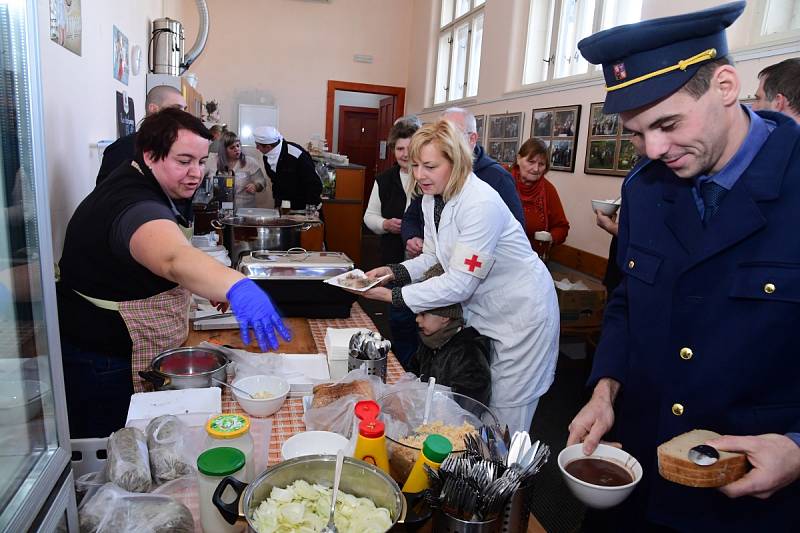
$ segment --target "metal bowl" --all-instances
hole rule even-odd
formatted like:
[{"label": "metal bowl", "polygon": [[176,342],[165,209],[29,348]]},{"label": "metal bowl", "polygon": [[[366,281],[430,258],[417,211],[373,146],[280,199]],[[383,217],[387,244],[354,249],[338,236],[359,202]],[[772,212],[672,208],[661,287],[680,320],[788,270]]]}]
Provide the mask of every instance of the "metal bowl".
[{"label": "metal bowl", "polygon": [[[285,488],[299,479],[332,487],[336,460],[336,455],[309,455],[285,461],[267,470],[248,485],[230,476],[223,479],[216,490],[212,501],[228,522],[233,523],[238,519],[245,519],[252,531],[256,531],[252,518],[255,511],[263,501],[267,500],[274,487]],[[376,506],[388,509],[393,525],[405,519],[406,503],[399,487],[391,477],[379,469],[361,460],[345,457],[343,464],[339,490],[357,497],[364,497],[372,500]],[[227,504],[222,501],[222,495],[229,485],[236,493],[237,499]]]}]

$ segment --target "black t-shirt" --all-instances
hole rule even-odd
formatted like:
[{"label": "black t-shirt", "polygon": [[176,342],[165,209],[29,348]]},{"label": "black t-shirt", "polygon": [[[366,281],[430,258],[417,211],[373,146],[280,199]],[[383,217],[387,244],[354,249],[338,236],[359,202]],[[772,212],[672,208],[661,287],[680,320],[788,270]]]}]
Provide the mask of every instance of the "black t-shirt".
[{"label": "black t-shirt", "polygon": [[174,288],[176,284],[152,273],[132,258],[129,249],[130,238],[141,225],[151,220],[162,219],[177,221],[183,218],[191,221],[191,200],[175,201],[176,215],[169,200],[149,171],[142,165],[144,174],[127,164],[116,170],[93,191],[79,206],[68,225],[63,254],[60,262],[61,280],[57,285],[61,336],[81,349],[129,357],[131,349],[131,339],[123,320],[118,312],[99,308],[75,292],[93,297],[117,302],[143,299]]}]

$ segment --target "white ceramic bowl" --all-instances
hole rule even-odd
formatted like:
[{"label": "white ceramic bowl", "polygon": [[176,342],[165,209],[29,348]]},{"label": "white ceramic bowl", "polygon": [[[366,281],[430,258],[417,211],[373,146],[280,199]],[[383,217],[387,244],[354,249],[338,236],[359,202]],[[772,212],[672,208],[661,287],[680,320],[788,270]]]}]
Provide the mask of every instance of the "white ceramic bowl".
[{"label": "white ceramic bowl", "polygon": [[264,391],[272,394],[272,397],[263,399],[252,399],[241,394],[233,388],[231,390],[235,398],[242,408],[249,414],[255,416],[268,416],[273,414],[279,410],[283,404],[290,389],[289,383],[284,379],[276,376],[264,375],[254,375],[239,379],[233,382],[233,385],[251,394]]},{"label": "white ceramic bowl", "polygon": [[599,211],[608,216],[613,215],[619,209],[620,205],[612,201],[598,200],[591,200],[592,208],[593,212]]},{"label": "white ceramic bowl", "polygon": [[617,505],[627,498],[641,478],[643,473],[641,465],[635,458],[623,450],[601,443],[590,457],[607,459],[624,467],[634,475],[634,481],[626,485],[611,487],[597,485],[585,482],[573,476],[566,472],[565,466],[574,460],[587,457],[583,453],[582,448],[583,444],[579,443],[568,447],[561,451],[557,460],[559,468],[566,484],[575,497],[588,506],[599,509],[604,509]]},{"label": "white ceramic bowl", "polygon": [[349,443],[348,439],[338,433],[326,431],[306,431],[294,435],[285,441],[281,448],[281,452],[282,460],[287,460],[302,456],[313,455],[335,455],[341,449],[346,449]]}]

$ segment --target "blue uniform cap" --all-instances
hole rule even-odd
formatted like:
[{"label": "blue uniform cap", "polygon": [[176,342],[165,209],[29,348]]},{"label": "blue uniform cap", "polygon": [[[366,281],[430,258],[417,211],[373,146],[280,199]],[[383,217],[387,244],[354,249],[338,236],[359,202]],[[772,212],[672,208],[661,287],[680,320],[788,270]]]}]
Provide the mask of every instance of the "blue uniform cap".
[{"label": "blue uniform cap", "polygon": [[702,64],[713,59],[727,56],[728,50],[725,31],[743,12],[746,2],[739,1],[713,8],[686,14],[644,21],[634,24],[620,26],[599,32],[580,41],[577,46],[584,58],[592,64],[602,64],[607,93],[604,108],[605,113],[617,113],[634,109],[653,103],[672,94],[690,80]]}]

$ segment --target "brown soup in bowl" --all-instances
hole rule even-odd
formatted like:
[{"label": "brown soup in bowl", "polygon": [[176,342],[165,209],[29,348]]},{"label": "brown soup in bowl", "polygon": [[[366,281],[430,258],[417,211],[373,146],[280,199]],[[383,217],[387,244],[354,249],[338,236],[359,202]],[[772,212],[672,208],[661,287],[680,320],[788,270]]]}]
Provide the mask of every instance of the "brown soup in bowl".
[{"label": "brown soup in bowl", "polygon": [[564,467],[567,473],[580,480],[590,484],[607,487],[613,487],[626,485],[634,481],[634,477],[632,473],[624,467],[618,464],[608,460],[590,457],[573,460]]}]

